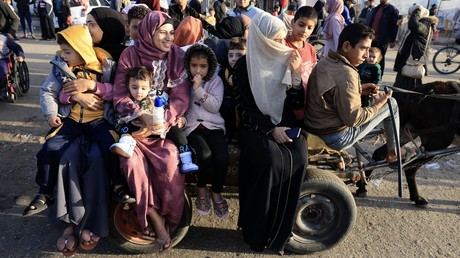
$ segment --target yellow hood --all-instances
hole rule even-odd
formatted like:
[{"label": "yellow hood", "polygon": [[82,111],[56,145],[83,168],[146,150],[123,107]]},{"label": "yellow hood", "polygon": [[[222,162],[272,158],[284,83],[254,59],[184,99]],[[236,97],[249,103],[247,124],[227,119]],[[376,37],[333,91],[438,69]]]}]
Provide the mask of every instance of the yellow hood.
[{"label": "yellow hood", "polygon": [[85,62],[85,68],[102,74],[102,66],[98,59],[94,49],[93,49],[91,36],[87,27],[83,25],[76,25],[68,28],[59,32],[58,34],[62,35],[72,48],[78,53],[79,53]]}]

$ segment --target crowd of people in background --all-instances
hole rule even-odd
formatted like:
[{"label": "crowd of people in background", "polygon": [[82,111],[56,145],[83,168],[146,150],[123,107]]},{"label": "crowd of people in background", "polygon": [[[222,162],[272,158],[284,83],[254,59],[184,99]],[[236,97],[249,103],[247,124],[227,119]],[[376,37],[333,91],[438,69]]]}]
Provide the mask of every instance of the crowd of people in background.
[{"label": "crowd of people in background", "polygon": [[[225,0],[216,0],[206,11],[199,0],[177,0],[169,5],[163,1],[141,1],[135,4],[112,0],[109,8],[94,8],[88,13],[85,26],[72,25],[69,0],[39,0],[37,6],[42,40],[56,40],[60,49],[52,61],[53,68],[40,90],[42,111],[51,128],[37,157],[37,174],[38,194],[23,213],[28,217],[49,208],[49,219],[63,232],[56,245],[64,255],[73,255],[78,249],[91,250],[109,233],[107,207],[110,197],[121,203],[134,203],[142,238],[155,242],[160,254],[172,249],[171,233],[177,228],[181,218],[184,202],[185,173],[193,171],[197,179],[196,211],[203,216],[213,213],[218,219],[226,219],[229,213],[228,203],[222,194],[229,162],[228,145],[238,142],[241,150],[239,162],[239,209],[238,226],[246,243],[255,251],[271,250],[281,254],[290,236],[307,162],[306,135],[300,134],[290,137],[289,130],[301,128],[318,135],[329,147],[339,150],[348,148],[381,122],[385,125],[388,147],[387,162],[394,167],[397,157],[387,100],[394,106],[393,115],[398,116],[397,102],[392,98],[392,92],[385,93],[377,89],[384,73],[386,50],[400,44],[394,67],[397,73],[396,84],[411,90],[422,81],[401,75],[401,69],[410,56],[417,58],[428,55],[428,47],[437,24],[435,5],[429,10],[417,4],[409,9],[406,25],[399,24],[399,11],[387,0],[382,0],[375,6],[373,0],[368,0],[358,15],[354,0],[318,0],[314,6],[305,6],[300,2],[284,2],[267,11],[258,7],[257,1],[237,0],[230,12]],[[16,0],[19,17],[4,3],[0,1],[1,31],[14,40],[21,23],[24,38],[37,38],[31,22],[28,0]],[[314,33],[322,34],[326,45],[319,61],[308,39]],[[406,163],[417,154],[406,147],[402,154]],[[161,122],[154,122],[156,113],[149,111],[162,106]],[[59,32],[55,33],[53,15],[57,17]]]}]

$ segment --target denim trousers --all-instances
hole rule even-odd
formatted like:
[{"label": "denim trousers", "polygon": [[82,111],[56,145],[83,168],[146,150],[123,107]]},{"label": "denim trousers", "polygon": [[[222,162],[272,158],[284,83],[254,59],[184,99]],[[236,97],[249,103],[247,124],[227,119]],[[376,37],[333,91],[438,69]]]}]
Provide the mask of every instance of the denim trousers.
[{"label": "denim trousers", "polygon": [[[390,110],[388,104],[385,104],[372,119],[368,122],[360,126],[356,127],[349,127],[345,130],[334,134],[324,136],[320,136],[325,142],[327,146],[333,149],[338,150],[342,150],[350,148],[355,143],[361,139],[369,133],[373,129],[383,121],[383,125],[385,130],[385,134],[387,141],[387,149],[395,149],[396,146],[395,141],[396,136],[393,129],[393,123],[391,117]],[[400,127],[399,118],[398,106],[395,99],[391,98],[391,103],[395,119],[397,134],[399,137],[399,125]]]}]

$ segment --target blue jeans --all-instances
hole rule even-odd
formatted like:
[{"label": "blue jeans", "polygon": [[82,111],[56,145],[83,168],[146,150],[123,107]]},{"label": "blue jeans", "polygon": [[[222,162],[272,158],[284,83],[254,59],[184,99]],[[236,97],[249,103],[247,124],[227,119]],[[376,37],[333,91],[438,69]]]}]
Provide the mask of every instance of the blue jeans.
[{"label": "blue jeans", "polygon": [[[375,117],[368,122],[358,127],[349,127],[345,130],[332,135],[320,136],[330,148],[337,150],[341,150],[346,149],[350,147],[365,136],[381,122],[383,121],[384,128],[387,141],[387,149],[391,150],[396,148],[394,131],[389,106],[386,104],[379,110]],[[393,98],[391,98],[391,103],[393,110],[398,136],[399,134],[399,115],[397,101]]]},{"label": "blue jeans", "polygon": [[26,26],[25,21],[27,21],[30,32],[33,36],[33,28],[32,23],[31,14],[29,10],[30,9],[21,9],[17,11],[20,18],[20,22],[23,30],[25,35],[26,33]]}]

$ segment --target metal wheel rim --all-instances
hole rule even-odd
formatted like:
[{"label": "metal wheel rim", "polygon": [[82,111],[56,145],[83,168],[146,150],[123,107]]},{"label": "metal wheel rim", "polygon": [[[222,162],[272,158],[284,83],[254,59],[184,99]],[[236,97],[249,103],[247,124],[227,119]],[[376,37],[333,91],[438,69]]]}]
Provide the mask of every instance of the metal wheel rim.
[{"label": "metal wheel rim", "polygon": [[135,211],[135,204],[128,204],[120,205],[120,204],[116,206],[113,219],[115,228],[123,238],[132,243],[143,245],[148,245],[154,242],[153,241],[142,239],[143,232],[139,230],[140,228]]}]

